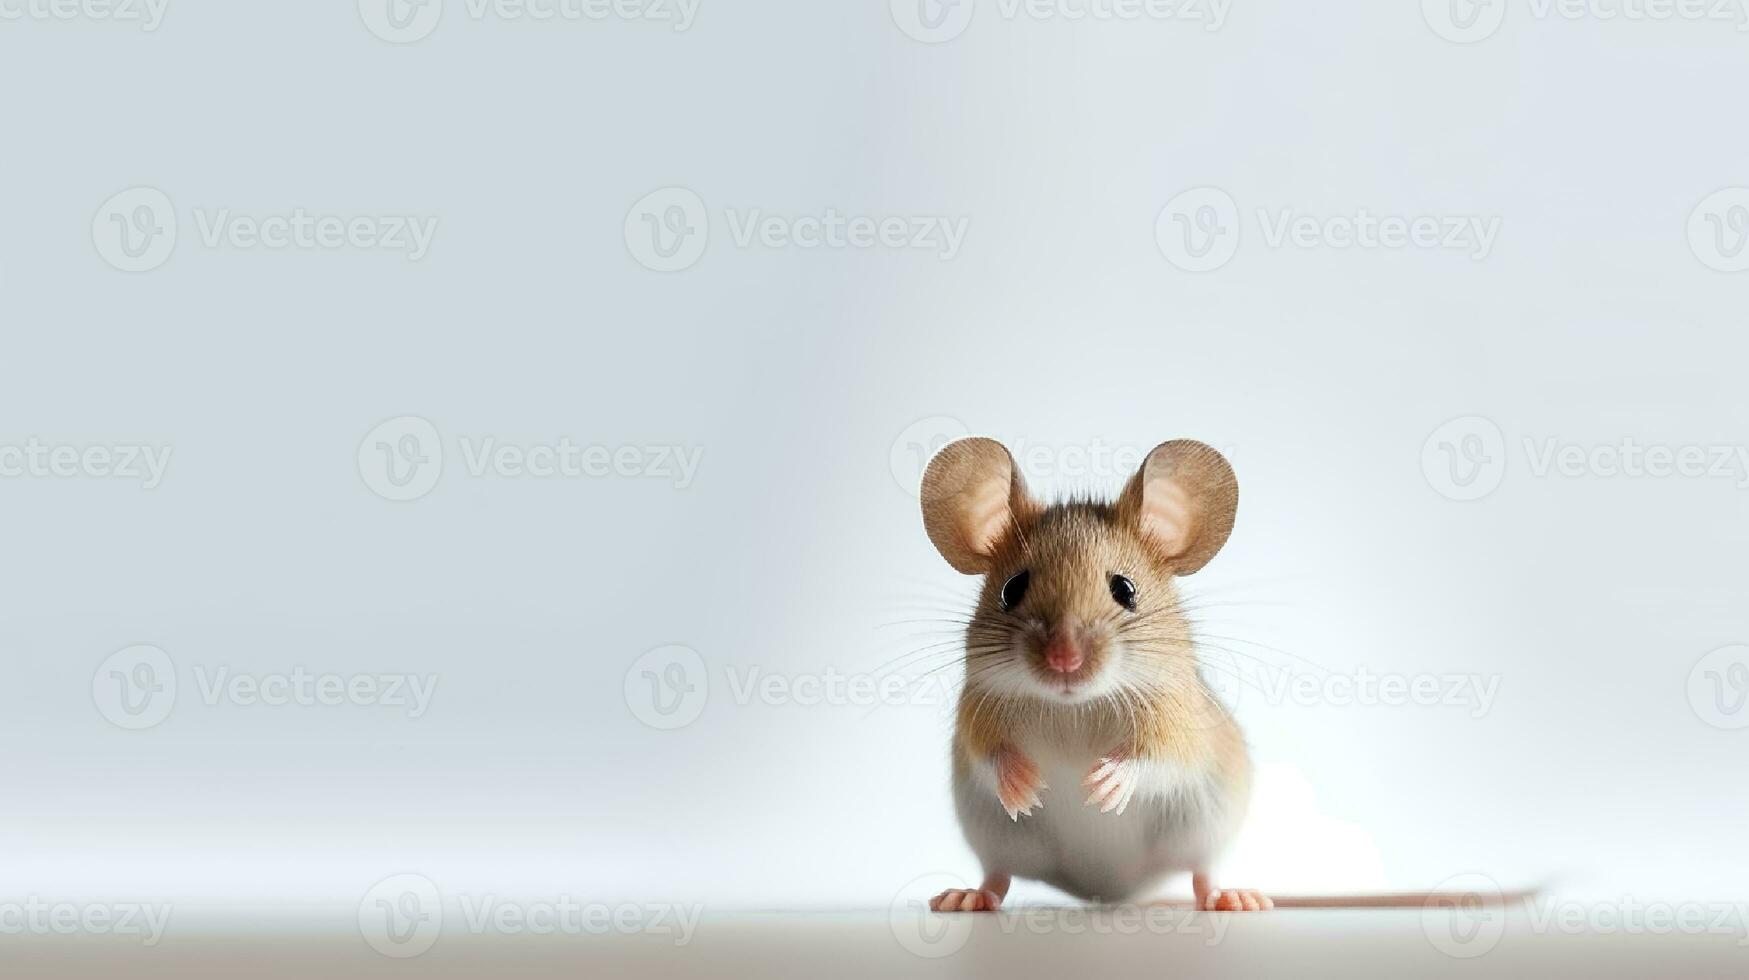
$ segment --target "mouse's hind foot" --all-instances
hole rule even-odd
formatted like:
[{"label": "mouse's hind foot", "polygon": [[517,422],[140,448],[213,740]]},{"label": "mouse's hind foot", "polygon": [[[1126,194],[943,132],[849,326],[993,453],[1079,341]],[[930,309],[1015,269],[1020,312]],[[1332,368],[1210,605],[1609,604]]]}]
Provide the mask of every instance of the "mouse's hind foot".
[{"label": "mouse's hind foot", "polygon": [[1210,876],[1203,874],[1196,874],[1192,876],[1196,908],[1206,911],[1266,911],[1274,908],[1274,903],[1269,897],[1254,889],[1214,889]]},{"label": "mouse's hind foot", "polygon": [[1001,898],[988,890],[950,889],[934,897],[929,904],[930,910],[940,912],[967,912],[994,911],[1000,908]]}]

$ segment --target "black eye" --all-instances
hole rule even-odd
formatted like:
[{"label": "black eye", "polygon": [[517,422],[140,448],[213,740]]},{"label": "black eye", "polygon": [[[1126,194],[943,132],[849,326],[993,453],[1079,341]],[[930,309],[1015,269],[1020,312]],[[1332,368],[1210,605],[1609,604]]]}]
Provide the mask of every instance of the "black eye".
[{"label": "black eye", "polygon": [[1120,605],[1133,613],[1136,609],[1136,587],[1132,581],[1121,575],[1112,575],[1109,584],[1112,597]]},{"label": "black eye", "polygon": [[999,598],[1003,611],[1011,610],[1022,601],[1027,591],[1029,583],[1029,572],[1021,571],[1012,577],[1003,585]]}]

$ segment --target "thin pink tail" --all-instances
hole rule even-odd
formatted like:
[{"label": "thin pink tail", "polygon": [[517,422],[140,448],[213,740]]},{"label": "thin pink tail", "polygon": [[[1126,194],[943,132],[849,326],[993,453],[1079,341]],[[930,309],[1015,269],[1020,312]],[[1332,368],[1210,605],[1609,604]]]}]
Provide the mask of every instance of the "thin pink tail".
[{"label": "thin pink tail", "polygon": [[[1533,888],[1514,892],[1472,891],[1381,893],[1337,896],[1270,896],[1276,909],[1374,909],[1439,907],[1456,908],[1496,907],[1520,902],[1535,897],[1541,890]],[[1161,903],[1177,907],[1194,908],[1196,904],[1188,899]]]}]

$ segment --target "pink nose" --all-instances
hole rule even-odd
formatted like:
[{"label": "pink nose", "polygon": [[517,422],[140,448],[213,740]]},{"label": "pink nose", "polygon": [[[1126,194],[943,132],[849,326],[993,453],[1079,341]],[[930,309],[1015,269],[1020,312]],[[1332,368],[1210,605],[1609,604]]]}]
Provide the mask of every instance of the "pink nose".
[{"label": "pink nose", "polygon": [[1076,643],[1067,630],[1058,629],[1051,637],[1046,647],[1044,657],[1046,665],[1050,670],[1063,673],[1075,672],[1082,666],[1084,659],[1080,646]]}]

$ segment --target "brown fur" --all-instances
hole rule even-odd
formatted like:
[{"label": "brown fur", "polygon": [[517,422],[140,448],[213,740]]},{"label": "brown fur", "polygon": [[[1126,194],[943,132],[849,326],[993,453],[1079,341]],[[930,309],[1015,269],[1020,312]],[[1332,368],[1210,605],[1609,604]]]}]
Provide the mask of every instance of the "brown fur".
[{"label": "brown fur", "polygon": [[[1204,683],[1197,669],[1191,628],[1174,582],[1174,560],[1120,518],[1116,506],[1079,502],[1037,509],[1015,522],[993,547],[988,572],[967,635],[967,680],[960,697],[957,725],[960,749],[970,760],[989,757],[1008,740],[1010,726],[1018,723],[1049,724],[1057,716],[1074,715],[1077,722],[1093,721],[1126,732],[1136,755],[1176,761],[1193,768],[1243,766],[1244,744],[1235,725]],[[1129,701],[1106,699],[1083,706],[1054,705],[1025,698],[999,696],[979,687],[976,679],[982,663],[1001,656],[1016,631],[1027,637],[1033,670],[1048,678],[1041,659],[1047,624],[1069,615],[1091,625],[1085,634],[1088,672],[1103,670],[1113,640],[1121,638],[1132,655],[1147,662],[1150,696]],[[1031,572],[1025,619],[1001,610],[999,594],[1007,579],[1024,568]],[[1138,607],[1133,615],[1118,607],[1109,594],[1108,578],[1117,572],[1137,583]]]}]

